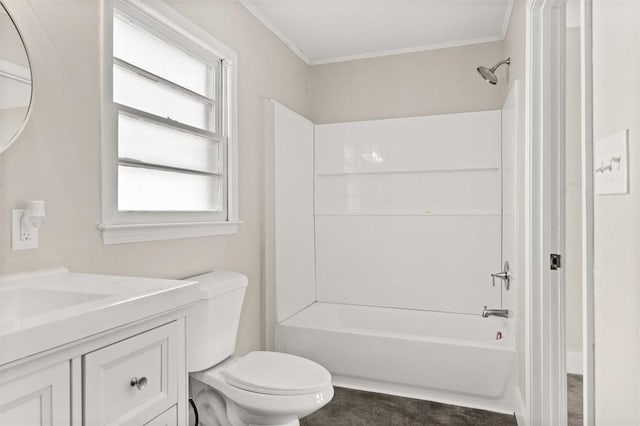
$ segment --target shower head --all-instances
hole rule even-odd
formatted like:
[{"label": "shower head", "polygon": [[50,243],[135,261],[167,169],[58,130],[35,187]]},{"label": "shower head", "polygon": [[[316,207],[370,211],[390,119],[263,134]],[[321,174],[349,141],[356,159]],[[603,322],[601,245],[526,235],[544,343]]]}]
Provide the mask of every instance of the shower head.
[{"label": "shower head", "polygon": [[490,68],[484,67],[486,66],[481,66],[477,68],[478,73],[488,82],[491,84],[496,85],[498,81],[495,71],[503,64],[510,65],[510,58],[501,61],[497,63],[497,64]]}]

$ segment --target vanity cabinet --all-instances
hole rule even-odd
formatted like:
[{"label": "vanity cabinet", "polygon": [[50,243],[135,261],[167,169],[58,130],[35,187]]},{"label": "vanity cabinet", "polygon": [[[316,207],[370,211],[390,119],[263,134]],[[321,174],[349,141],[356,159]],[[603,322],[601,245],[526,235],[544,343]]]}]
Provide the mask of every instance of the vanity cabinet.
[{"label": "vanity cabinet", "polygon": [[168,426],[183,425],[187,423],[187,387],[185,325],[185,317],[175,317],[170,321],[159,319],[105,334],[78,345],[38,357],[32,361],[28,360],[13,368],[0,369],[0,425],[85,425],[89,426],[108,425],[141,425]]}]

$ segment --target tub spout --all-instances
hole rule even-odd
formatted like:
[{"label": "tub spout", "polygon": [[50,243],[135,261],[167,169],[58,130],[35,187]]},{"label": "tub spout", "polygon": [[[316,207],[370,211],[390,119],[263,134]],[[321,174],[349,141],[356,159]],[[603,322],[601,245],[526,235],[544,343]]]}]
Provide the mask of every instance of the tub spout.
[{"label": "tub spout", "polygon": [[483,318],[487,318],[490,316],[495,316],[504,318],[508,318],[509,316],[509,311],[505,309],[487,309],[487,308],[486,304],[483,308],[482,315]]}]

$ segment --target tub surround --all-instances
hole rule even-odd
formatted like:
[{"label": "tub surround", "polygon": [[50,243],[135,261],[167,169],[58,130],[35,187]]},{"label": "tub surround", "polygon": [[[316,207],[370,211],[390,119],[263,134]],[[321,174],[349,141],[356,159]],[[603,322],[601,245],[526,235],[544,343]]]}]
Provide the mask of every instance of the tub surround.
[{"label": "tub surround", "polygon": [[[503,292],[500,286],[492,286],[491,274],[502,269],[501,248],[501,110],[316,125],[315,130],[315,185],[316,301],[480,315],[483,305],[499,309]],[[285,257],[277,266],[287,268]]]},{"label": "tub surround", "polygon": [[480,315],[485,304],[492,309],[500,308],[505,292],[501,286],[492,286],[491,274],[502,270],[504,261],[501,250],[502,200],[501,128],[502,114],[500,110],[318,125],[278,104],[273,104],[276,177],[275,182],[275,274],[277,321],[282,321],[315,301]]},{"label": "tub surround", "polygon": [[275,173],[274,245],[268,244],[267,259],[275,258],[275,275],[270,278],[276,294],[275,303],[265,302],[267,310],[274,310],[276,350],[309,358],[328,368],[338,385],[511,413],[515,406],[517,357],[513,313],[508,319],[480,318],[485,304],[488,309],[514,309],[512,302],[515,287],[508,291],[499,281],[492,285],[491,275],[502,270],[504,261],[514,261],[501,232],[512,230],[504,226],[505,201],[512,199],[513,163],[505,173],[502,155],[513,156],[511,125],[515,115],[510,109],[317,125],[281,105],[270,102],[272,128],[273,158]]}]

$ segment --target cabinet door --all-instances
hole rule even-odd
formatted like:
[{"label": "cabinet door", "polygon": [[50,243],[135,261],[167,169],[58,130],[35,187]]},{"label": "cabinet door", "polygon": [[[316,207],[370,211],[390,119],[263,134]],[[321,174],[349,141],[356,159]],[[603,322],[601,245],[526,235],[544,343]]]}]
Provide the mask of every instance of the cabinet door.
[{"label": "cabinet door", "polygon": [[[0,425],[23,426],[48,425],[71,425],[71,408],[70,367],[69,362],[66,361],[57,365],[33,372],[15,379],[0,383]],[[0,381],[2,381],[1,372]]]},{"label": "cabinet door", "polygon": [[184,341],[180,342],[177,326],[175,322],[151,330],[90,353],[84,356],[84,416],[85,424],[95,426],[101,425],[144,424],[177,403],[179,357],[184,351]]}]

